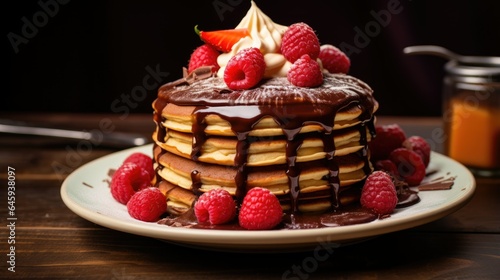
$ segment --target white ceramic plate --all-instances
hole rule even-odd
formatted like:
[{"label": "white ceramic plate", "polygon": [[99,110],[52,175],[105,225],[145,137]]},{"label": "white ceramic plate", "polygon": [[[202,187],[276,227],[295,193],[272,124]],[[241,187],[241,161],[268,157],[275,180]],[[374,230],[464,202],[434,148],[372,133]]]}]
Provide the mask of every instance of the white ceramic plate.
[{"label": "white ceramic plate", "polygon": [[130,217],[125,206],[117,202],[112,198],[106,178],[109,168],[118,168],[123,161],[129,154],[137,151],[152,154],[152,144],[144,146],[125,150],[108,155],[83,165],[68,176],[61,186],[61,198],[70,210],[87,220],[108,228],[133,234],[160,239],[169,242],[190,246],[216,250],[267,251],[305,250],[325,246],[336,247],[383,234],[421,225],[441,218],[457,210],[466,204],[473,195],[475,188],[475,180],[469,170],[459,163],[447,157],[437,153],[432,153],[431,168],[439,170],[427,180],[443,176],[456,175],[455,183],[451,190],[423,191],[419,193],[421,200],[418,204],[406,208],[398,209],[388,218],[367,223],[347,226],[313,229],[252,231],[234,230],[216,230],[181,228],[170,227],[153,223],[141,222]]}]

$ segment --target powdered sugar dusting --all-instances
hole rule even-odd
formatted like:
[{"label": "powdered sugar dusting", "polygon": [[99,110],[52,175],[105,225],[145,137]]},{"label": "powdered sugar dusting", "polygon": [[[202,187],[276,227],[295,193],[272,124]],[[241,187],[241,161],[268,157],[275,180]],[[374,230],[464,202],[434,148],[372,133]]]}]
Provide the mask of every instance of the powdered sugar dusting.
[{"label": "powdered sugar dusting", "polygon": [[286,78],[281,77],[263,80],[257,87],[251,89],[234,91],[229,89],[225,84],[221,78],[215,77],[197,81],[189,85],[181,85],[171,89],[160,91],[159,97],[180,105],[209,105],[213,106],[220,105],[274,105],[295,104],[304,103],[309,104],[336,105],[347,100],[355,100],[364,99],[370,103],[375,104],[375,101],[372,96],[372,89],[365,83],[351,76],[340,74],[325,74],[323,85],[314,88],[298,87],[291,85]]}]

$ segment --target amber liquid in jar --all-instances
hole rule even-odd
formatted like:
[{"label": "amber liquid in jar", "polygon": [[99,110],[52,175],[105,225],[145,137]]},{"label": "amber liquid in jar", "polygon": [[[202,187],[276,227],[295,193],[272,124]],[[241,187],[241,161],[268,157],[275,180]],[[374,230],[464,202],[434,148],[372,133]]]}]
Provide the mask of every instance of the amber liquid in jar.
[{"label": "amber liquid in jar", "polygon": [[463,83],[452,78],[445,79],[444,121],[446,134],[445,153],[450,157],[460,162],[470,168],[472,172],[478,175],[492,176],[496,176],[500,175],[500,83]]}]

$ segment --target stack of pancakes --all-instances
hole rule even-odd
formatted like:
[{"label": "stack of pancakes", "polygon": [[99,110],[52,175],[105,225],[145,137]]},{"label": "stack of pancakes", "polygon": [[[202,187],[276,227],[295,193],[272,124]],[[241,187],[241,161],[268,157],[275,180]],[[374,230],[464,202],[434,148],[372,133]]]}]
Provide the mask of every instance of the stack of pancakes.
[{"label": "stack of pancakes", "polygon": [[230,91],[221,79],[202,72],[196,72],[184,78],[162,86],[153,104],[156,127],[154,134],[154,158],[157,175],[157,186],[168,196],[168,211],[177,215],[188,210],[200,194],[214,188],[225,188],[240,202],[247,191],[254,187],[267,188],[277,195],[285,211],[315,212],[339,207],[359,200],[359,185],[372,170],[367,145],[373,134],[374,113],[378,107],[370,88],[358,79],[345,75],[325,74],[323,85],[315,88],[302,88],[293,86],[284,78],[273,78],[265,80],[252,90]]}]

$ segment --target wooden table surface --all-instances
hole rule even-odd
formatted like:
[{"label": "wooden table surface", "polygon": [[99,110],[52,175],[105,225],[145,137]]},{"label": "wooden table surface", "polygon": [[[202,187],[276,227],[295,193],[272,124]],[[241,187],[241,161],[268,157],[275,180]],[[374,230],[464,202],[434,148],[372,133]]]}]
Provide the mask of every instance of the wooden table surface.
[{"label": "wooden table surface", "polygon": [[[353,245],[337,248],[324,260],[313,262],[314,252],[270,253],[217,252],[183,247],[154,239],[116,231],[97,225],[82,218],[70,211],[61,200],[60,191],[62,181],[72,170],[85,163],[120,149],[93,145],[90,150],[78,149],[78,142],[37,136],[21,136],[0,133],[0,157],[1,167],[0,178],[2,183],[0,216],[4,224],[0,241],[0,278],[26,278],[141,279],[323,279],[327,278],[358,279],[499,279],[500,269],[500,179],[476,178],[477,186],[475,195],[466,206],[452,214],[436,221],[418,227],[387,234]],[[154,126],[149,115],[128,115],[124,116],[83,114],[0,114],[0,119],[13,119],[37,125],[82,130],[91,130],[96,128],[101,120],[110,118],[115,131],[140,133],[149,138]],[[409,135],[417,134],[431,139],[433,132],[441,126],[438,118],[403,118],[379,117],[379,123],[399,123]],[[8,171],[9,166],[15,169],[15,220],[9,220]],[[13,254],[11,248],[14,244],[15,272],[9,271]],[[54,162],[62,163],[66,167],[55,173]],[[435,141],[434,149],[440,151],[440,144]],[[14,221],[15,229],[9,226]]]}]

